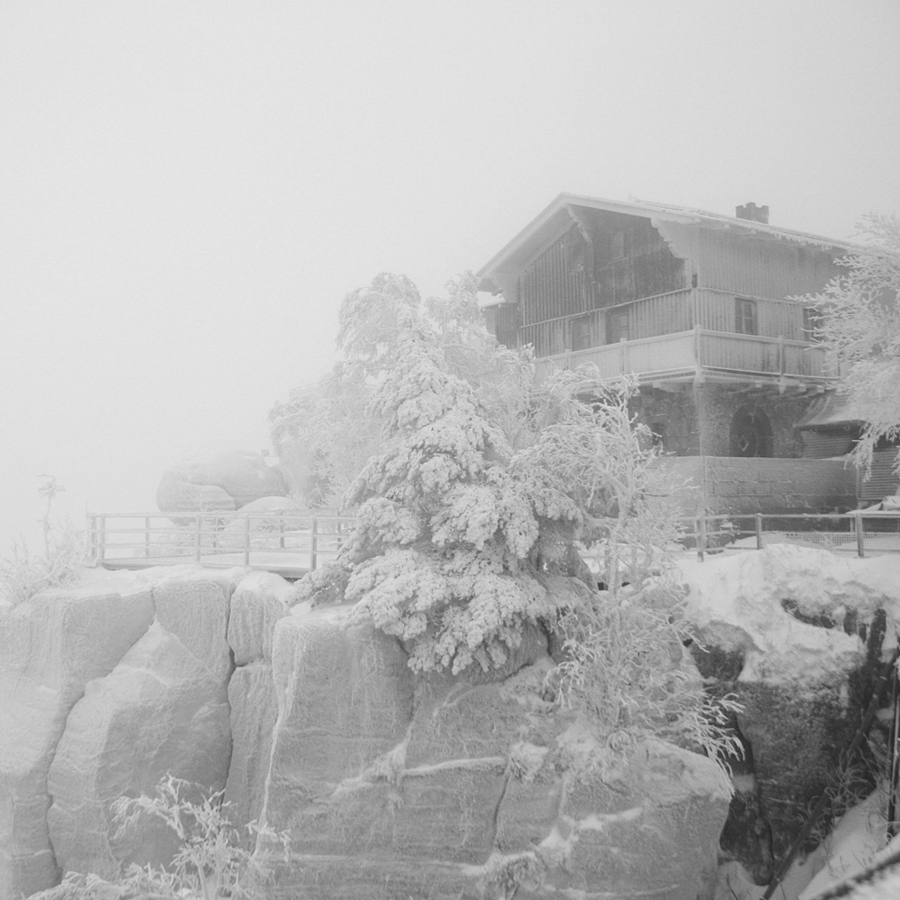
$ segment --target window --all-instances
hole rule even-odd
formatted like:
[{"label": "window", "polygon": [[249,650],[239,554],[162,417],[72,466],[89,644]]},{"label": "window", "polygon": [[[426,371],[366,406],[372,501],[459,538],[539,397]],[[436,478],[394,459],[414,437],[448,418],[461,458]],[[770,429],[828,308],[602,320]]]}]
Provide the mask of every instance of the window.
[{"label": "window", "polygon": [[756,313],[756,303],[751,300],[740,298],[736,298],[735,303],[735,331],[741,334],[754,335],[758,334],[757,318]]},{"label": "window", "polygon": [[624,310],[616,310],[610,311],[607,315],[607,343],[613,343],[623,340],[630,340],[629,317],[629,313],[627,309]]},{"label": "window", "polygon": [[570,346],[573,351],[583,350],[594,346],[594,342],[592,338],[591,316],[582,316],[577,318],[570,320]]}]

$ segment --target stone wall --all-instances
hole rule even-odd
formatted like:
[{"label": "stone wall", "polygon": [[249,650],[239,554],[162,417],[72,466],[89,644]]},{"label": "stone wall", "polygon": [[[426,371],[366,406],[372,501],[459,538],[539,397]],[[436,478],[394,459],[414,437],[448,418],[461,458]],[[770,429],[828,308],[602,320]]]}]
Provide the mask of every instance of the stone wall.
[{"label": "stone wall", "polygon": [[677,456],[696,456],[700,454],[700,428],[693,390],[674,392],[645,387],[641,392],[638,412],[639,420],[661,437],[666,451]]},{"label": "stone wall", "polygon": [[705,385],[697,396],[699,425],[702,431],[702,454],[709,456],[731,456],[731,426],[735,412],[742,406],[758,409],[765,413],[771,423],[773,443],[772,458],[797,458],[803,456],[803,445],[801,436],[795,425],[810,404],[810,399],[804,396],[781,395],[770,389],[739,393],[722,385]]},{"label": "stone wall", "polygon": [[845,466],[843,460],[754,458],[698,456],[676,458],[668,457],[661,461],[679,481],[690,481],[692,488],[683,489],[676,494],[687,515],[693,515],[705,510],[708,514],[726,514],[733,515],[762,513],[771,514],[843,512],[856,507],[856,477],[854,468]]},{"label": "stone wall", "polygon": [[676,456],[730,456],[732,452],[731,439],[732,421],[736,411],[742,407],[762,411],[769,420],[772,430],[772,458],[798,458],[804,455],[803,435],[795,426],[811,402],[811,398],[804,395],[781,395],[772,389],[740,390],[723,385],[706,384],[696,388],[688,386],[679,391],[665,391],[650,387],[642,388],[636,410],[639,421],[661,436],[666,451]]}]

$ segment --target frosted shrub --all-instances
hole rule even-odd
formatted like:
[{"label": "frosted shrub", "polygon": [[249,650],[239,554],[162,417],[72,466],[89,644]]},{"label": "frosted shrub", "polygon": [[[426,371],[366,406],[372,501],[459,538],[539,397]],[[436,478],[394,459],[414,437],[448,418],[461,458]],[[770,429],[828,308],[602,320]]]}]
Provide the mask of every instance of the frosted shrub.
[{"label": "frosted shrub", "polygon": [[35,553],[23,542],[14,544],[8,556],[0,562],[0,596],[14,605],[24,602],[44,590],[69,584],[76,580],[86,561],[83,535],[75,530],[73,526],[67,524],[54,529],[47,537],[48,550],[45,554]]},{"label": "frosted shrub", "polygon": [[46,504],[43,516],[39,521],[43,534],[43,555],[32,552],[24,540],[14,544],[8,556],[0,562],[0,597],[15,606],[48,588],[60,587],[75,580],[87,561],[83,535],[68,522],[58,525],[53,522],[51,514],[54,498],[66,489],[52,476],[44,475],[37,491]]},{"label": "frosted shrub", "polygon": [[677,607],[652,589],[644,594],[625,591],[617,598],[603,591],[593,609],[568,612],[559,620],[566,657],[554,673],[558,699],[563,706],[582,710],[602,743],[621,751],[641,738],[652,736],[665,738],[705,753],[725,767],[728,759],[741,756],[741,744],[727,727],[729,714],[738,709],[730,696],[716,702],[704,695],[703,684],[682,644],[690,636]]},{"label": "frosted shrub", "polygon": [[180,846],[169,869],[132,865],[119,880],[111,883],[94,874],[68,873],[60,885],[32,895],[30,900],[136,900],[150,897],[163,900],[261,900],[267,896],[276,857],[272,848],[280,848],[280,856],[288,862],[288,836],[252,824],[245,829],[265,847],[254,854],[245,848],[242,831],[232,826],[226,816],[228,804],[222,802],[222,792],[217,792],[197,802],[189,798],[201,788],[169,775],[159,783],[154,797],[120,798],[113,807],[120,832],[133,826],[141,816],[149,815],[162,821],[179,838]]}]

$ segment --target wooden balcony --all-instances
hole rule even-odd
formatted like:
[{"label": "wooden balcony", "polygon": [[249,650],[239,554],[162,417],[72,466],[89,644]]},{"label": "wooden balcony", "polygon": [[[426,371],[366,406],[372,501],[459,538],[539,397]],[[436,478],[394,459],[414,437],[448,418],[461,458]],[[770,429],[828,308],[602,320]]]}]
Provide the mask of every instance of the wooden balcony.
[{"label": "wooden balcony", "polygon": [[668,381],[685,381],[754,382],[778,384],[826,385],[838,377],[836,367],[823,349],[805,342],[761,336],[711,331],[699,327],[691,330],[628,341],[542,357],[537,360],[539,379],[556,369],[571,369],[583,364],[594,364],[605,379],[634,374],[641,382]]}]

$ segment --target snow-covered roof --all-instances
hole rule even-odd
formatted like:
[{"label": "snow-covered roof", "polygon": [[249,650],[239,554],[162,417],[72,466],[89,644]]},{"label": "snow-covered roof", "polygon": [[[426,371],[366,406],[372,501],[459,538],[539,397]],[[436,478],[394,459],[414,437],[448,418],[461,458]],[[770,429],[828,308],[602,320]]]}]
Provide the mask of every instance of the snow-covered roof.
[{"label": "snow-covered roof", "polygon": [[734,217],[699,209],[637,200],[624,202],[562,192],[534,219],[484,266],[477,273],[478,278],[487,278],[500,270],[503,265],[562,217],[568,218],[568,213],[576,207],[649,218],[654,226],[668,222],[730,230],[738,234],[755,234],[759,236],[791,241],[830,250],[851,250],[857,247],[851,243],[746,219]]},{"label": "snow-covered roof", "polygon": [[819,397],[814,399],[804,416],[799,419],[796,426],[801,429],[826,429],[859,424],[865,421],[865,417],[855,408],[846,394],[835,391],[829,391]]}]

